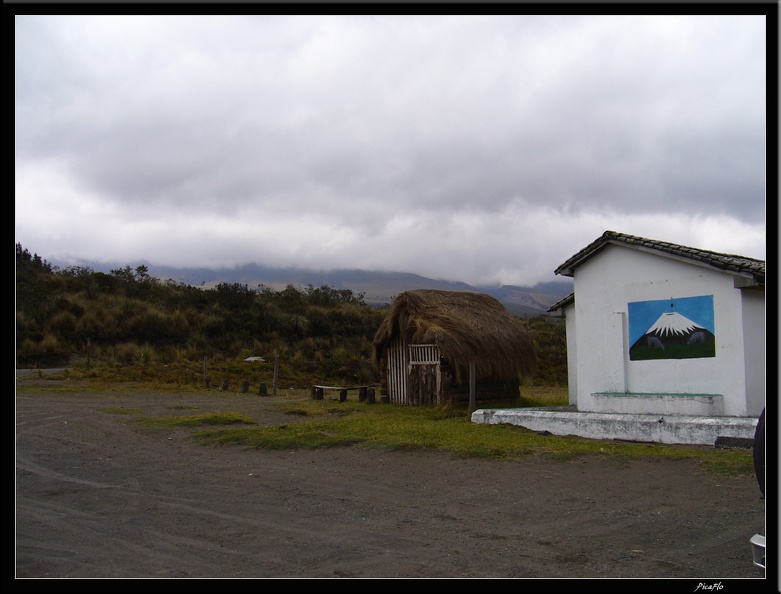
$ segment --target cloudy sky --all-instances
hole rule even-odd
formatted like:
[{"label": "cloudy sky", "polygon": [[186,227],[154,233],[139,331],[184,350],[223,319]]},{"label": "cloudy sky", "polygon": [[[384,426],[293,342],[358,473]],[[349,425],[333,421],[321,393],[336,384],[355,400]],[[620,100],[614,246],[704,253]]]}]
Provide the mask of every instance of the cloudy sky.
[{"label": "cloudy sky", "polygon": [[15,241],[41,257],[75,264],[84,261],[193,267],[231,267],[248,263],[316,269],[351,268],[405,272],[475,284],[529,285],[556,280],[553,269],[608,230],[762,259],[766,258],[766,16],[501,16],[15,16]]}]

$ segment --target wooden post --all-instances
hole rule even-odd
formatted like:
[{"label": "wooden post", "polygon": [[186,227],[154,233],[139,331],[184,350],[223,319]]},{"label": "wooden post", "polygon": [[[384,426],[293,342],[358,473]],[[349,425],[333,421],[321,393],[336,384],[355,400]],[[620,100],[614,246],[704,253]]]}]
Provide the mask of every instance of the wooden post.
[{"label": "wooden post", "polygon": [[367,390],[368,388],[364,386],[360,387],[359,388],[359,392],[358,396],[359,402],[365,402],[367,397]]},{"label": "wooden post", "polygon": [[278,365],[279,367],[279,355],[275,356],[274,372],[273,379],[272,394],[275,396],[277,393]]},{"label": "wooden post", "polygon": [[367,391],[367,403],[370,404],[375,404],[375,389],[370,387]]},{"label": "wooden post", "polygon": [[259,391],[259,395],[262,396],[266,396],[267,394],[267,387],[265,383],[261,383],[260,386]]},{"label": "wooden post", "polygon": [[249,381],[247,381],[245,380],[242,385],[241,392],[243,393],[247,393],[249,388]]},{"label": "wooden post", "polygon": [[347,398],[347,390],[345,389],[339,391],[339,401],[341,402],[345,402]]},{"label": "wooden post", "polygon": [[312,398],[316,400],[323,400],[324,398],[323,389],[319,387],[313,385],[311,395],[312,393]]},{"label": "wooden post", "polygon": [[207,358],[208,357],[204,356],[203,363],[203,374],[204,384],[207,388],[210,386],[210,382],[208,377],[207,368]]},{"label": "wooden post", "polygon": [[470,361],[469,366],[469,405],[470,411],[474,411],[476,408],[476,396],[475,392],[476,378],[476,365],[474,361]]}]

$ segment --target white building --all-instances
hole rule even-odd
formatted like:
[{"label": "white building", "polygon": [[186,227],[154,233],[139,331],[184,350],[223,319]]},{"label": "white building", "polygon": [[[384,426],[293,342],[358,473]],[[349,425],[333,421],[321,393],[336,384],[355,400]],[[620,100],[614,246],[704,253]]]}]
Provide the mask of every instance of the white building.
[{"label": "white building", "polygon": [[559,265],[555,274],[574,277],[574,292],[548,310],[566,317],[570,412],[528,411],[503,416],[496,411],[476,411],[475,422],[507,422],[553,433],[674,443],[713,443],[718,436],[750,438],[765,403],[765,261],[720,253],[609,231]]}]

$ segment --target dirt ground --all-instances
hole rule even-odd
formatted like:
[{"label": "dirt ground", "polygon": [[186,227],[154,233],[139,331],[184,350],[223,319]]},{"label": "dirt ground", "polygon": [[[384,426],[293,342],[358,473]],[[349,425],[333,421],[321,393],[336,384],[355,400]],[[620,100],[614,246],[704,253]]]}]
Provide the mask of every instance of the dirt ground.
[{"label": "dirt ground", "polygon": [[167,393],[89,392],[75,388],[55,394],[22,390],[16,394],[16,509],[15,576],[19,579],[78,578],[675,578],[671,589],[692,592],[706,588],[729,590],[727,582],[764,579],[752,562],[749,537],[764,530],[765,503],[754,477],[724,478],[701,472],[697,462],[688,460],[609,460],[596,456],[564,463],[532,458],[509,461],[461,459],[442,453],[403,453],[352,447],[318,450],[262,451],[194,444],[190,429],[155,431],[133,428],[128,416],[104,411],[109,407],[139,408],[143,415],[182,415],[224,410],[245,412],[263,424],[293,423],[300,418],[274,410],[275,396],[217,392]]}]

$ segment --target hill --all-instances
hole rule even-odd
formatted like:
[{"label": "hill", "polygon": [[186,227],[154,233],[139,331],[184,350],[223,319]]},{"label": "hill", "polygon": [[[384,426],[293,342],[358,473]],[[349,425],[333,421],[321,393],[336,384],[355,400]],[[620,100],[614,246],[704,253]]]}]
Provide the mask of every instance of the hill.
[{"label": "hill", "polygon": [[339,269],[327,271],[316,271],[294,268],[272,268],[253,264],[229,269],[189,269],[149,266],[149,274],[165,280],[172,279],[196,286],[212,286],[218,283],[240,283],[254,288],[261,284],[276,290],[284,289],[288,284],[298,287],[314,286],[319,287],[324,285],[338,289],[349,289],[355,294],[363,293],[366,304],[379,306],[391,303],[396,295],[407,290],[420,289],[433,289],[478,292],[488,294],[498,299],[514,315],[538,315],[546,312],[549,307],[573,291],[572,281],[566,280],[539,284],[532,287],[510,286],[474,286],[461,282],[433,279],[410,273]]},{"label": "hill", "polygon": [[[432,279],[411,273],[340,269],[321,271],[293,268],[277,268],[251,264],[238,267],[214,269],[204,268],[182,268],[148,265],[149,274],[164,281],[172,280],[190,285],[209,288],[221,283],[236,283],[253,288],[263,285],[278,291],[289,285],[302,288],[311,285],[317,287],[326,286],[338,289],[348,289],[357,295],[363,292],[365,303],[376,306],[390,304],[398,293],[415,289],[431,289],[480,292],[493,296],[503,303],[510,313],[520,316],[544,314],[550,306],[572,292],[574,283],[569,279],[559,280],[528,287],[503,285],[489,286],[473,286],[462,282]],[[106,273],[124,265],[85,263],[81,265]]]}]

